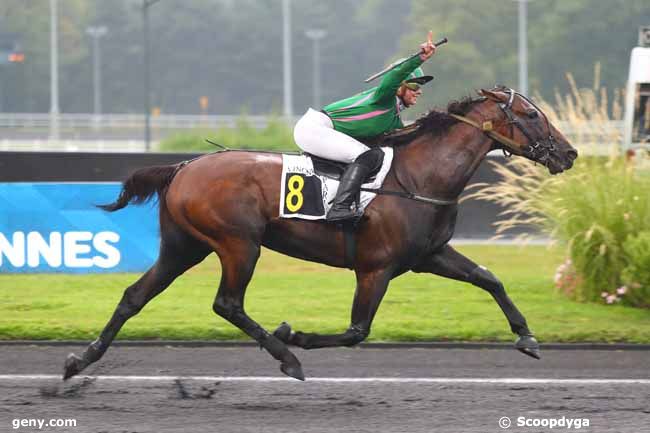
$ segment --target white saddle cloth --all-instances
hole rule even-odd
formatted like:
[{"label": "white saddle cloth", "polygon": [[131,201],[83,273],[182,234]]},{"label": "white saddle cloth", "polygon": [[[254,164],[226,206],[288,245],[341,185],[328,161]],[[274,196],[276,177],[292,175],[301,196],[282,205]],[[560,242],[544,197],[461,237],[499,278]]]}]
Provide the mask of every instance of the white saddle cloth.
[{"label": "white saddle cloth", "polygon": [[[304,155],[291,155],[283,154],[283,166],[281,178],[281,197],[279,205],[279,213],[282,218],[298,218],[312,220],[324,219],[331,206],[340,181],[328,177],[319,175],[315,173],[311,157]],[[393,149],[389,147],[383,147],[384,157],[382,166],[376,176],[363,186],[364,188],[375,189],[380,188],[391,166],[393,157]],[[359,207],[364,211],[376,195],[376,193],[361,191]]]}]

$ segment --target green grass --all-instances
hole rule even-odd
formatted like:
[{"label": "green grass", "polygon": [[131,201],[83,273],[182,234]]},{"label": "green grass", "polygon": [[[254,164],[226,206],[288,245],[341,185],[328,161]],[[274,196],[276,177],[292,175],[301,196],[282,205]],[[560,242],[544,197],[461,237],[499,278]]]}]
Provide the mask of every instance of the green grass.
[{"label": "green grass", "polygon": [[[605,341],[650,342],[650,313],[646,310],[619,306],[577,303],[556,292],[552,280],[556,267],[564,258],[562,252],[538,246],[463,246],[458,249],[478,263],[486,266],[502,280],[511,298],[526,317],[531,328],[542,342]],[[109,318],[124,289],[140,276],[132,274],[83,275],[0,275],[0,339],[94,339]],[[431,275],[407,273],[392,282],[375,319],[370,339],[376,341],[426,341],[437,340],[510,341],[514,338],[502,313],[489,294],[473,286]],[[291,323],[294,329],[326,333],[340,332],[347,328],[354,289],[354,276],[351,271],[335,269],[286,257],[264,250],[246,297],[246,308],[249,314],[266,328],[272,331],[283,320]],[[204,263],[189,271],[127,323],[119,334],[120,339],[248,339],[242,333],[212,312],[211,307],[219,280],[219,264],[212,255]]]}]

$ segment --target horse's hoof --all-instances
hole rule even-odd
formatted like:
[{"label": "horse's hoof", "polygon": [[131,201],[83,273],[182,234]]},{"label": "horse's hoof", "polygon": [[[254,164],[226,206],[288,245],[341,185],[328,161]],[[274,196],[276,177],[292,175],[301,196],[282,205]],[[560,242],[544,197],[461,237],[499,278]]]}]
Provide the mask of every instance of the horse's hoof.
[{"label": "horse's hoof", "polygon": [[515,348],[521,352],[536,359],[540,360],[540,352],[539,345],[536,339],[531,335],[523,335],[518,338],[515,344]]},{"label": "horse's hoof", "polygon": [[300,364],[299,363],[295,364],[291,364],[283,362],[280,367],[281,371],[287,375],[296,379],[303,381],[305,381],[305,377]]},{"label": "horse's hoof", "polygon": [[286,322],[282,322],[277,329],[273,332],[273,336],[274,336],[284,343],[289,344],[293,332],[290,325]]},{"label": "horse's hoof", "polygon": [[70,353],[66,359],[64,366],[63,380],[66,380],[78,374],[85,368],[84,361],[73,353]]}]

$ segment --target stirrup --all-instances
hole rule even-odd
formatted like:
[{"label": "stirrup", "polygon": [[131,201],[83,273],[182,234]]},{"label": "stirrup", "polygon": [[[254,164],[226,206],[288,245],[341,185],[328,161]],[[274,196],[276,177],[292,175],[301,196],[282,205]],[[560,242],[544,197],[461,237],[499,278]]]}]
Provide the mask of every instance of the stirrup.
[{"label": "stirrup", "polygon": [[363,216],[363,211],[355,206],[355,210],[347,209],[337,209],[334,205],[329,211],[326,216],[326,221],[332,221],[353,220],[357,220]]}]

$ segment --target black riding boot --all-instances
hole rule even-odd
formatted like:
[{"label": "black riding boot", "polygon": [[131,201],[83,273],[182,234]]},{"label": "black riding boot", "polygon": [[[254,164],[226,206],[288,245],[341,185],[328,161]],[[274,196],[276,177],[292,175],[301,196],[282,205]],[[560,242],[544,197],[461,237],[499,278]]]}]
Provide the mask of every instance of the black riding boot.
[{"label": "black riding boot", "polygon": [[357,162],[355,162],[347,166],[341,178],[333,204],[326,217],[326,221],[331,221],[344,220],[354,218],[358,218],[364,213],[356,207],[352,208],[353,203],[359,192],[361,186],[364,180],[369,173],[370,169],[364,165]]}]

